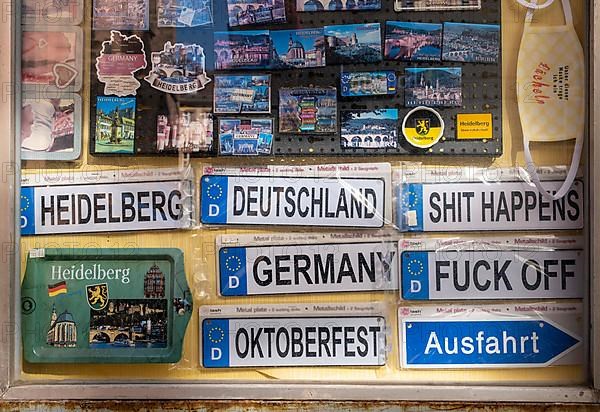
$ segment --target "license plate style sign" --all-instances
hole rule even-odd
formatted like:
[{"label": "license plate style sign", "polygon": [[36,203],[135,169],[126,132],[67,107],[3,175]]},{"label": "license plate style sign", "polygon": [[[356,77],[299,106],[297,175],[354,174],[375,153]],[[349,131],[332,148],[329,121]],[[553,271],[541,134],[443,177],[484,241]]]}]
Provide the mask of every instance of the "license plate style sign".
[{"label": "license plate style sign", "polygon": [[186,281],[183,264],[183,253],[178,249],[36,249],[30,250],[21,295],[23,351],[25,360],[32,363],[166,363],[177,362],[181,356],[183,338],[193,307],[192,296]]},{"label": "license plate style sign", "polygon": [[520,250],[479,250],[403,251],[401,256],[402,298],[406,300],[440,300],[527,299],[582,298],[585,278],[583,250],[532,250],[522,249]]},{"label": "license plate style sign", "polygon": [[[241,173],[239,169],[226,169],[221,173],[205,174],[201,180],[201,222],[206,224],[283,225],[337,227],[378,228],[383,226],[391,212],[390,197],[390,165],[359,165],[313,166],[299,167],[293,176],[289,174],[292,168],[278,167],[259,169],[255,172]],[[370,172],[360,172],[361,167]]]},{"label": "license plate style sign", "polygon": [[110,171],[91,174],[80,173],[48,175],[40,182],[32,182],[33,176],[25,176],[21,190],[21,235],[141,230],[160,229],[182,229],[190,226],[191,218],[190,212],[192,199],[191,194],[193,186],[191,180],[183,179],[178,171],[174,170]]},{"label": "license plate style sign", "polygon": [[385,320],[382,316],[357,317],[325,317],[221,318],[206,318],[202,320],[202,366],[207,368],[298,366],[383,366],[385,362]]},{"label": "license plate style sign", "polygon": [[521,367],[536,368],[558,365],[574,365],[581,364],[583,360],[582,341],[582,316],[580,304],[558,304],[538,305],[523,304],[511,306],[485,306],[399,307],[400,354],[402,368],[517,368]]},{"label": "license plate style sign", "polygon": [[396,290],[398,282],[397,242],[302,244],[223,247],[218,250],[218,267],[221,296],[235,296],[281,294]]},{"label": "license plate style sign", "polygon": [[[561,199],[549,201],[533,187],[523,182],[503,181],[499,182],[456,183],[404,183],[400,185],[399,192],[400,206],[398,210],[398,221],[401,230],[406,232],[475,231],[483,231],[580,229],[583,225],[583,183],[577,180],[568,193]],[[547,181],[543,184],[549,191],[556,190],[561,186],[562,181]]]}]

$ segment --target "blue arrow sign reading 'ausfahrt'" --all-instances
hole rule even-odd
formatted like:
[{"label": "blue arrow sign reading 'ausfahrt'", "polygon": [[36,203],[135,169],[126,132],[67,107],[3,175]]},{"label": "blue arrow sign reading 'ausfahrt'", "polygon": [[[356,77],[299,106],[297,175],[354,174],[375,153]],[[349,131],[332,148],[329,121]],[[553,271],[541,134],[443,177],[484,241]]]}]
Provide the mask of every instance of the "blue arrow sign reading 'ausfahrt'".
[{"label": "blue arrow sign reading 'ausfahrt'", "polygon": [[542,367],[549,365],[581,343],[580,339],[544,320],[500,320],[452,321],[408,320],[402,322],[403,333],[402,350],[404,368],[434,368],[510,366]]}]

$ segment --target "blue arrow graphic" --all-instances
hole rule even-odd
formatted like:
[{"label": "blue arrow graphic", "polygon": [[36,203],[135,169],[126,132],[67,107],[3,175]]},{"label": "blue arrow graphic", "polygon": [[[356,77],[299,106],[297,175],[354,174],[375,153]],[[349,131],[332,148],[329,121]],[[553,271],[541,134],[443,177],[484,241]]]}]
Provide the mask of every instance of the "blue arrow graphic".
[{"label": "blue arrow graphic", "polygon": [[449,365],[495,365],[544,366],[553,362],[556,358],[580,343],[579,339],[543,320],[435,321],[406,320],[403,325],[404,337],[403,344],[406,366],[418,365],[431,367]]}]

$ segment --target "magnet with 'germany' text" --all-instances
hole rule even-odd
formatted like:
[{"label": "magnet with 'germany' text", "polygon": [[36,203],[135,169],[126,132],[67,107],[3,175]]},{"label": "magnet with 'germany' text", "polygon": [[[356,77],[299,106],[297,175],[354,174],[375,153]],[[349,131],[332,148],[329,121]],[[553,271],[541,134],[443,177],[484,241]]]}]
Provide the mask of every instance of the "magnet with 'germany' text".
[{"label": "magnet with 'germany' text", "polygon": [[116,30],[112,30],[110,38],[102,43],[102,48],[99,55],[96,59],[96,72],[99,81],[105,84],[104,89],[104,94],[108,95],[125,96],[137,94],[137,90],[141,84],[135,77],[135,73],[146,68],[147,64],[144,48],[144,44],[140,37],[136,35],[127,36]]},{"label": "magnet with 'germany' text", "polygon": [[23,283],[21,299],[23,351],[25,360],[32,363],[173,363],[181,359],[182,343],[193,306],[192,295],[187,283],[184,271],[183,254],[179,249],[158,248],[154,249],[51,249],[30,249]]}]

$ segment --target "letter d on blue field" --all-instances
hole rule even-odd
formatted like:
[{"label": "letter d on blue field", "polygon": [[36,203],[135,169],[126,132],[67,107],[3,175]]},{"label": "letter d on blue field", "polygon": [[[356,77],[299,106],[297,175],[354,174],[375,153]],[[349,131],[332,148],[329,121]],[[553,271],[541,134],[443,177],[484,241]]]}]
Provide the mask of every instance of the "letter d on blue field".
[{"label": "letter d on blue field", "polygon": [[229,366],[229,319],[204,319],[202,326],[202,363],[205,368],[221,368]]},{"label": "letter d on blue field", "polygon": [[428,263],[429,257],[429,252],[414,252],[404,251],[401,256],[402,297],[404,300],[429,300],[429,267]]},{"label": "letter d on blue field", "polygon": [[220,248],[219,255],[220,293],[224,296],[243,296],[247,295],[247,272],[246,249],[241,247]]},{"label": "letter d on blue field", "polygon": [[201,222],[209,224],[223,224],[227,223],[227,214],[228,180],[228,176],[203,176],[200,183],[201,189]]},{"label": "letter d on blue field", "polygon": [[31,235],[35,234],[35,206],[34,187],[21,187],[20,206],[20,219],[21,235]]}]

